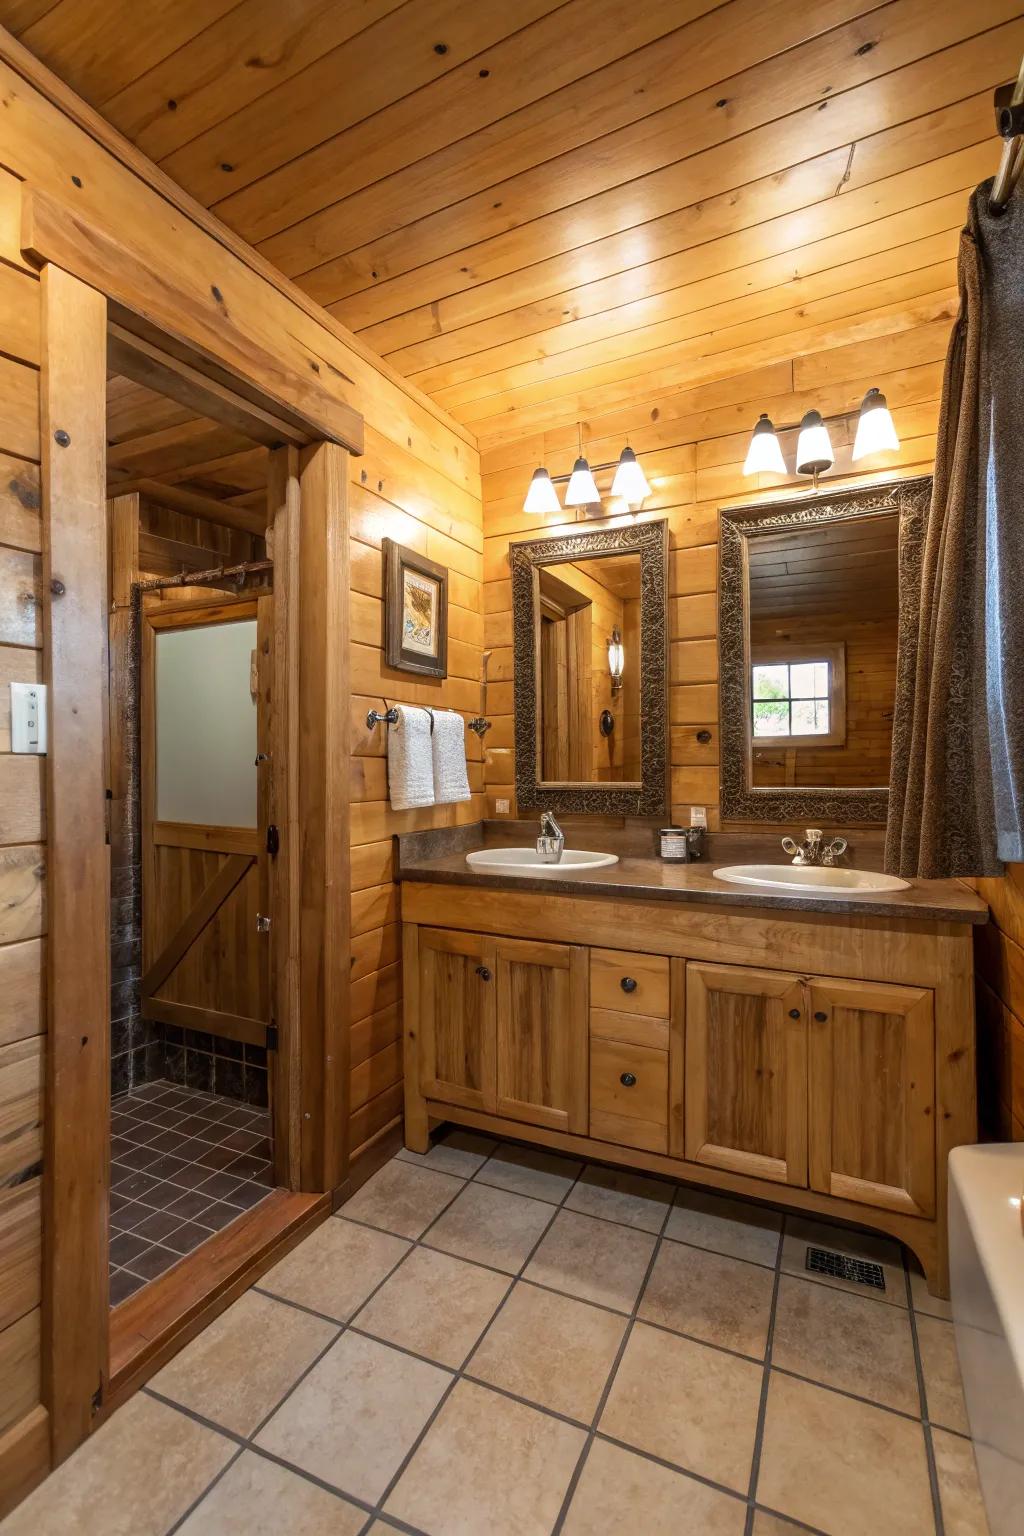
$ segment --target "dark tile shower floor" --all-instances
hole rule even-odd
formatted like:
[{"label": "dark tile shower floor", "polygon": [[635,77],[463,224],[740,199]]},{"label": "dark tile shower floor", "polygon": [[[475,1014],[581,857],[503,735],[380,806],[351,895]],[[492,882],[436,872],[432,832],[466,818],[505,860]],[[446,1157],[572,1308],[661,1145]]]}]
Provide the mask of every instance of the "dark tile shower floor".
[{"label": "dark tile shower floor", "polygon": [[110,1304],[114,1307],[267,1196],[273,1186],[269,1111],[157,1080],[116,1098],[112,1105],[112,1166],[110,1216]]}]

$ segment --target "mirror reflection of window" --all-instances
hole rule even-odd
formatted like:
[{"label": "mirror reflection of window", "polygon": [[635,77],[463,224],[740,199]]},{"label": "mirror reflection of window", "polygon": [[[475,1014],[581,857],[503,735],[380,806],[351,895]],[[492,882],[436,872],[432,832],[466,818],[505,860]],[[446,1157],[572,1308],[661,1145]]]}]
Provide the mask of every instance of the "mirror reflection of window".
[{"label": "mirror reflection of window", "polygon": [[538,770],[541,783],[614,783],[640,780],[640,553],[624,553],[546,564],[538,572]]},{"label": "mirror reflection of window", "polygon": [[749,700],[753,786],[874,787],[888,784],[895,687],[899,608],[897,515],[884,513],[752,536],[748,543],[749,621]]},{"label": "mirror reflection of window", "polygon": [[156,771],[157,821],[211,826],[253,827],[257,826],[257,710],[253,687],[253,659],[257,642],[255,619],[162,630],[156,634],[155,671]]}]

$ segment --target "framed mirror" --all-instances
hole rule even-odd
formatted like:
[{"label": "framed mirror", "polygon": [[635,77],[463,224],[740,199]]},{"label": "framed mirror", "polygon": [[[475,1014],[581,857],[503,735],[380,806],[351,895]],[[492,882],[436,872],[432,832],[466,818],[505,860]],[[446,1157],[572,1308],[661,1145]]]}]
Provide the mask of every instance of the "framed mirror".
[{"label": "framed mirror", "polygon": [[720,512],[720,585],[719,589],[721,804],[722,818],[779,822],[886,822],[893,719],[902,658],[915,654],[923,530],[931,493],[930,477],[727,509]]},{"label": "framed mirror", "polygon": [[555,812],[663,816],[667,803],[667,522],[660,520],[511,544],[509,551],[512,589],[516,793],[519,811],[551,809]]}]

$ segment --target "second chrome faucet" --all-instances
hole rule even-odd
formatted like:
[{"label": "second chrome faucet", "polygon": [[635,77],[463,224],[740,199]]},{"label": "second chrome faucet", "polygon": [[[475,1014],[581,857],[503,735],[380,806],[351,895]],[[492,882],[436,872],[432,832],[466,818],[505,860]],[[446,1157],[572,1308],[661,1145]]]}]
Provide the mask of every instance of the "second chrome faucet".
[{"label": "second chrome faucet", "polygon": [[807,829],[805,841],[800,845],[792,838],[787,836],[782,839],[782,846],[785,852],[793,856],[792,861],[794,865],[833,866],[849,846],[846,838],[836,837],[825,841],[823,832],[819,829]]},{"label": "second chrome faucet", "polygon": [[543,862],[555,864],[560,863],[565,843],[565,837],[552,812],[542,810],[540,820],[540,834],[536,843],[536,849]]}]

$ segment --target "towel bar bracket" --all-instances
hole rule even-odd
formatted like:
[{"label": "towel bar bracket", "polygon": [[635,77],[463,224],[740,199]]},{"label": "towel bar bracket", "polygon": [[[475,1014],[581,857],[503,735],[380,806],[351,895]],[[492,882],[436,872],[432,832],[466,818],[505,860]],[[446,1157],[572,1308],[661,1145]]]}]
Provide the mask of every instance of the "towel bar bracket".
[{"label": "towel bar bracket", "polygon": [[391,725],[397,723],[399,717],[397,708],[391,707],[382,713],[374,709],[370,709],[367,714],[366,721],[367,729],[372,729],[381,723]]}]

